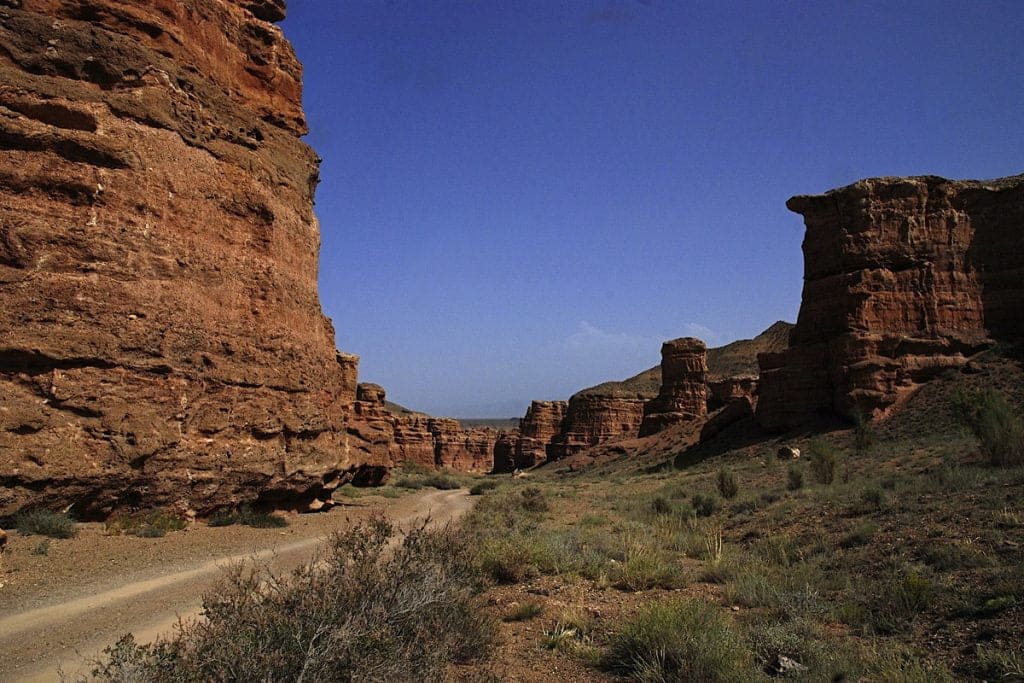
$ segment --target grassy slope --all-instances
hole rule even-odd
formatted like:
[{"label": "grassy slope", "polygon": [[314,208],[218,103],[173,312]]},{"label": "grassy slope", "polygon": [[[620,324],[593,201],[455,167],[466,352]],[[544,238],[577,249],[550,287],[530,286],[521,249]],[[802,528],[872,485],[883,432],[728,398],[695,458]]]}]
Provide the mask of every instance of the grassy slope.
[{"label": "grassy slope", "polygon": [[[541,660],[550,672],[560,664],[581,678],[601,679],[617,654],[642,655],[626,627],[651,604],[681,599],[716,607],[711,617],[686,604],[666,614],[643,614],[644,638],[655,638],[650,622],[676,624],[680,619],[713,618],[713,642],[661,642],[659,652],[678,651],[704,667],[702,677],[726,680],[742,669],[747,680],[756,680],[783,655],[807,667],[795,680],[863,679],[881,681],[1022,680],[1024,660],[1024,470],[996,468],[985,463],[975,438],[958,425],[949,400],[957,388],[997,387],[1020,407],[1024,401],[1024,373],[1016,362],[989,355],[978,374],[952,374],[921,388],[895,416],[873,428],[873,443],[857,450],[854,429],[823,425],[818,432],[753,438],[742,424],[718,437],[720,441],[658,465],[649,458],[623,458],[575,474],[539,473],[488,493],[470,523],[478,534],[482,569],[500,582],[487,593],[494,617],[532,616],[502,624],[504,643],[495,661],[478,667],[500,676],[523,675],[516,662]],[[790,464],[774,457],[781,442],[801,447],[806,456],[794,466],[805,482],[802,488],[790,489]],[[830,485],[817,482],[813,450],[836,454],[835,479]],[[717,492],[718,472],[724,467],[738,480],[739,495],[726,501]],[[539,487],[548,509],[523,510],[522,497],[525,486]],[[712,501],[713,514],[695,517],[695,494]],[[691,462],[696,454],[708,459],[677,469],[673,464]],[[537,675],[523,680],[556,680],[558,676]]]}]

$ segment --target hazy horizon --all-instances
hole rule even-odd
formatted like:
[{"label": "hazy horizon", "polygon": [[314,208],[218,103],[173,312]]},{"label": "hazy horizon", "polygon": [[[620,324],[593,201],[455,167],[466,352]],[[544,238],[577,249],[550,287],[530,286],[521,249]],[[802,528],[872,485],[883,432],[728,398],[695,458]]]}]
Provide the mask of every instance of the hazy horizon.
[{"label": "hazy horizon", "polygon": [[1024,96],[1018,82],[1023,4],[1007,2],[818,3],[803,5],[745,2],[690,6],[656,0],[605,0],[579,3],[337,2],[291,0],[283,27],[305,66],[305,103],[311,131],[306,141],[324,158],[316,209],[322,229],[320,293],[325,312],[335,321],[337,347],[361,356],[360,379],[384,385],[389,399],[419,411],[459,417],[520,416],[531,399],[563,399],[585,386],[625,378],[658,363],[661,341],[691,334],[714,346],[754,336],[777,320],[795,321],[802,283],[802,220],[784,208],[788,196],[818,193],[871,176],[933,174],[956,178],[987,178],[1021,173],[1024,142],[1016,133]]}]

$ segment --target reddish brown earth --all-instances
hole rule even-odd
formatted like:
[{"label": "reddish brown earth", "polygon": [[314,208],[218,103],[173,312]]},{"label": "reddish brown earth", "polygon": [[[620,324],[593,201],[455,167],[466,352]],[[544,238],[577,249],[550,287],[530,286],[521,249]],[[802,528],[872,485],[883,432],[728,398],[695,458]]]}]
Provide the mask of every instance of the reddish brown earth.
[{"label": "reddish brown earth", "polygon": [[330,497],[330,489],[347,479],[380,480],[389,464],[387,444],[365,437],[353,408],[357,357],[335,352],[333,326],[321,311],[317,290],[319,231],[312,204],[319,159],[299,138],[307,131],[301,104],[301,65],[273,21],[283,18],[283,1],[154,0],[150,2],[35,0],[0,5],[0,380],[0,515],[34,505],[69,506],[80,516],[100,516],[116,506],[165,505],[201,512],[247,499],[302,505]]},{"label": "reddish brown earth", "polygon": [[928,177],[867,179],[819,196],[798,196],[787,201],[788,208],[804,216],[807,230],[804,242],[805,282],[798,321],[791,333],[789,351],[762,355],[757,417],[763,426],[773,429],[791,428],[821,411],[880,418],[921,383],[950,368],[962,367],[970,356],[997,339],[1019,339],[1024,331],[1024,251],[1020,247],[1020,229],[1024,221],[1024,175],[991,181],[957,181]]}]

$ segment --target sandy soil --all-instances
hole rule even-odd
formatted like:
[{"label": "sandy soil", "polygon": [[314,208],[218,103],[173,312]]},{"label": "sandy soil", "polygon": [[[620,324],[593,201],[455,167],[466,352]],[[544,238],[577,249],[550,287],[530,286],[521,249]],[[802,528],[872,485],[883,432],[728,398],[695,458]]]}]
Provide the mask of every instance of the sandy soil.
[{"label": "sandy soil", "polygon": [[472,504],[465,491],[431,491],[399,499],[365,498],[323,514],[290,516],[287,529],[256,529],[235,526],[215,528],[197,524],[184,531],[153,539],[105,535],[102,524],[84,524],[77,538],[50,542],[48,555],[32,554],[41,539],[13,533],[0,571],[0,681],[59,681],[59,670],[71,676],[88,672],[90,661],[125,632],[131,632],[143,643],[171,630],[179,617],[187,619],[199,616],[202,595],[216,585],[226,565],[256,557],[283,571],[309,559],[330,532],[380,513],[402,526],[427,515],[435,522],[444,522],[462,515]]}]

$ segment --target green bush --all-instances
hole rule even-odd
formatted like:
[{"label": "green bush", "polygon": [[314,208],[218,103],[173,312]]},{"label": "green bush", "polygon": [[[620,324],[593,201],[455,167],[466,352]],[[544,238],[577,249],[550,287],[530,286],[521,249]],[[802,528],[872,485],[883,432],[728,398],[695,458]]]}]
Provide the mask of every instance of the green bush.
[{"label": "green bush", "polygon": [[543,492],[539,487],[531,486],[523,489],[520,494],[520,507],[529,512],[544,512],[548,510],[549,506]]},{"label": "green bush", "polygon": [[163,509],[157,508],[149,510],[123,515],[117,515],[107,520],[105,527],[108,534],[116,535],[124,533],[140,537],[154,538],[165,536],[168,531],[176,531],[184,529],[187,525],[187,521]]},{"label": "green bush", "polygon": [[396,487],[417,490],[424,488],[424,484],[422,479],[408,476],[400,476],[392,484]]},{"label": "green bush", "polygon": [[643,681],[698,681],[709,683],[750,680],[756,676],[747,644],[731,623],[724,618],[715,606],[699,600],[677,600],[648,605],[614,634],[601,660],[602,667],[615,674]]},{"label": "green bush", "polygon": [[247,506],[243,506],[240,510],[239,515],[239,523],[248,526],[256,528],[280,528],[287,527],[288,523],[285,518],[277,514],[259,511],[254,510]]},{"label": "green bush", "polygon": [[651,509],[653,513],[661,515],[675,513],[675,507],[667,498],[659,495],[652,499],[651,504]]},{"label": "green bush", "polygon": [[732,471],[724,467],[719,469],[717,477],[717,484],[718,490],[721,496],[726,499],[732,499],[736,497],[739,489],[736,477]]},{"label": "green bush", "polygon": [[458,479],[447,474],[437,473],[425,477],[423,481],[424,486],[442,490],[454,490],[462,487]]},{"label": "green bush", "polygon": [[216,513],[207,519],[206,522],[208,526],[215,527],[230,526],[239,523],[239,516],[236,512],[228,510],[224,510]]},{"label": "green bush", "polygon": [[694,512],[697,517],[708,517],[714,514],[718,510],[719,506],[718,500],[712,495],[694,494],[692,497],[691,502]]},{"label": "green bush", "polygon": [[837,468],[838,458],[836,450],[831,446],[823,441],[816,439],[809,444],[810,468],[815,479],[819,484],[830,485],[834,481]]},{"label": "green bush", "polygon": [[862,454],[869,450],[876,440],[877,436],[869,418],[865,416],[863,412],[857,410],[854,415],[854,446],[857,453]]},{"label": "green bush", "polygon": [[515,605],[512,609],[504,618],[504,621],[511,622],[526,621],[532,619],[541,614],[543,610],[543,606],[536,602],[525,602]]},{"label": "green bush", "polygon": [[474,485],[470,490],[470,495],[476,496],[481,495],[488,491],[496,489],[499,485],[499,482],[492,480],[485,480]]},{"label": "green bush", "polygon": [[389,542],[395,530],[381,519],[333,536],[325,558],[306,564],[286,576],[276,575],[265,568],[234,567],[221,586],[204,598],[204,619],[185,623],[172,635],[153,644],[138,645],[130,634],[106,650],[93,675],[99,681],[256,681],[443,680],[450,664],[487,656],[497,629],[477,603],[477,581],[467,540],[451,528],[428,532],[423,525],[407,533],[396,547]]},{"label": "green bush", "polygon": [[841,538],[838,545],[842,548],[851,548],[865,545],[872,539],[877,530],[877,525],[869,521],[857,525],[848,533]]},{"label": "green bush", "polygon": [[14,522],[19,533],[26,535],[43,535],[51,538],[66,539],[74,537],[78,531],[75,522],[65,514],[42,509],[19,512],[15,517]]},{"label": "green bush", "polygon": [[954,410],[971,429],[979,440],[982,450],[993,465],[1008,467],[1024,465],[1024,420],[1016,412],[1002,394],[992,389],[986,389],[975,392],[960,391],[954,397],[953,402]]},{"label": "green bush", "polygon": [[794,464],[790,464],[787,473],[787,490],[794,491],[803,488],[804,484],[803,470],[798,466]]}]

